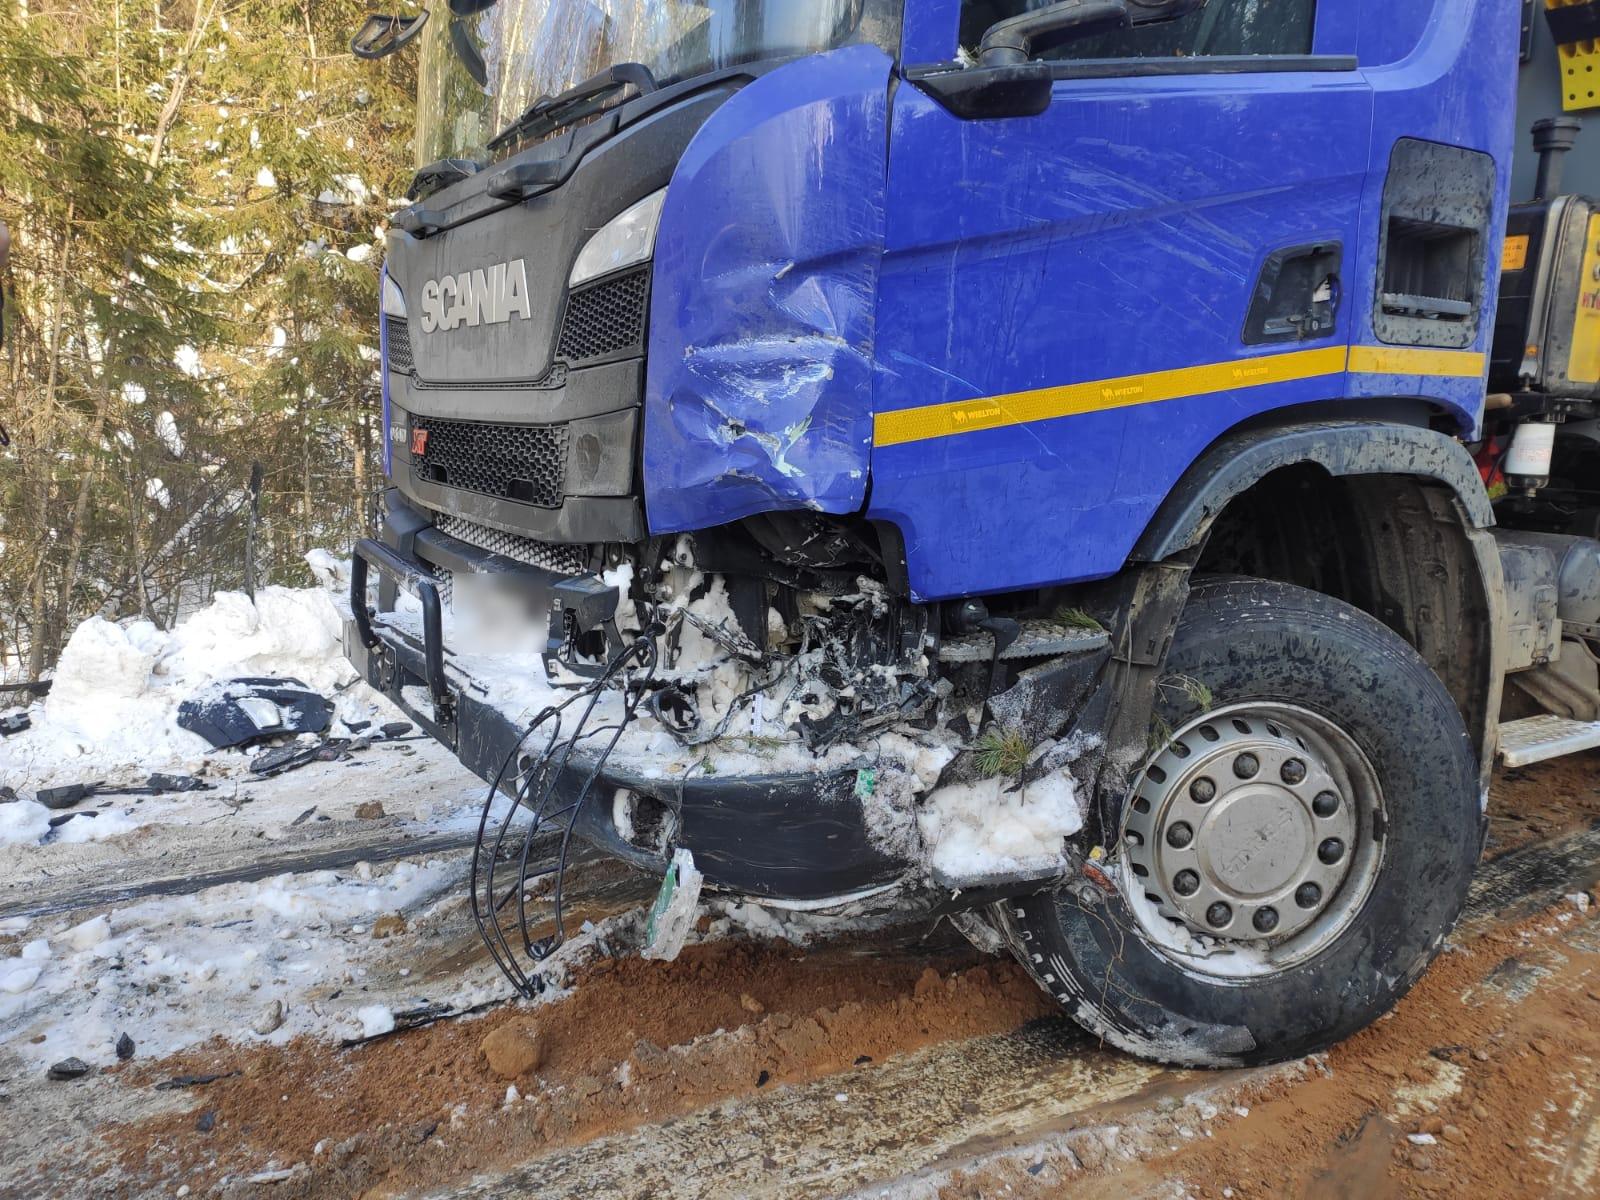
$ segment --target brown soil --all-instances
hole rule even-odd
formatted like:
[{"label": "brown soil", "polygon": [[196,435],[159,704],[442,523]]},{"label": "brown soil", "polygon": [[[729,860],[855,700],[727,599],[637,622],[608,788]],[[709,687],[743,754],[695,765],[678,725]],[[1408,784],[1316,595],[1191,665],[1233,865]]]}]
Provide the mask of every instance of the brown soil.
[{"label": "brown soil", "polygon": [[[571,996],[541,1008],[506,1008],[477,1020],[445,1023],[342,1053],[312,1040],[253,1050],[220,1044],[124,1073],[135,1086],[178,1074],[241,1073],[194,1090],[195,1109],[108,1131],[124,1168],[141,1179],[188,1183],[197,1194],[225,1175],[260,1171],[267,1162],[311,1167],[276,1188],[275,1197],[384,1195],[522,1160],[546,1148],[585,1140],[773,1085],[808,1080],[941,1041],[1009,1030],[1052,1011],[1048,999],[1013,964],[983,964],[968,950],[945,951],[932,967],[927,956],[842,947],[803,954],[790,948],[721,943],[689,948],[671,965],[635,959],[602,960],[581,973]],[[528,1101],[505,1103],[506,1084],[479,1052],[485,1038],[509,1026],[528,1027],[543,1049],[543,1065],[517,1082]]]},{"label": "brown soil", "polygon": [[[1553,936],[1576,921],[1577,909],[1566,904],[1441,956],[1393,1014],[1320,1057],[1309,1075],[1281,1079],[1248,1098],[1245,1117],[1224,1113],[1207,1138],[1133,1163],[1085,1172],[1080,1163],[1047,1183],[1012,1161],[958,1174],[938,1193],[945,1200],[997,1195],[1102,1197],[1108,1194],[1135,1196],[1180,1194],[1201,1200],[1303,1197],[1309,1200],[1377,1200],[1388,1197],[1587,1197],[1600,1194],[1600,1092],[1594,1083],[1600,1058],[1600,921],[1584,916],[1583,949]],[[1542,976],[1525,996],[1495,984],[1513,981],[1530,966]]]},{"label": "brown soil", "polygon": [[1495,854],[1593,825],[1600,817],[1600,751],[1591,751],[1526,768],[1496,772],[1490,791],[1488,855]]}]

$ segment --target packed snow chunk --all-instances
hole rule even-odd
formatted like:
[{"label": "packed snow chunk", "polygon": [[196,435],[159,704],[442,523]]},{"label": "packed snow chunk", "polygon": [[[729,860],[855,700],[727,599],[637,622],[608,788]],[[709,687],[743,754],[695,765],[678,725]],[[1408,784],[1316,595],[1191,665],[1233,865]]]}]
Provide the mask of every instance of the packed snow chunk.
[{"label": "packed snow chunk", "polygon": [[195,614],[174,632],[170,649],[160,663],[160,673],[179,679],[201,679],[278,673],[294,675],[315,690],[327,690],[346,683],[354,671],[342,658],[340,619],[328,594],[320,589],[298,590],[275,586],[260,591],[254,604],[244,593],[218,592],[211,605]]},{"label": "packed snow chunk", "polygon": [[0,992],[11,994],[19,994],[32,988],[41,974],[41,968],[35,964],[19,965],[18,960],[12,960],[6,963],[0,963]]},{"label": "packed snow chunk", "polygon": [[361,1006],[356,1015],[361,1025],[361,1036],[367,1038],[379,1036],[393,1031],[396,1023],[392,1010],[384,1005]]},{"label": "packed snow chunk", "polygon": [[703,882],[703,875],[695,866],[692,852],[682,847],[676,851],[661,890],[650,913],[646,933],[646,943],[641,952],[644,958],[671,961],[678,956],[693,924]]},{"label": "packed snow chunk", "polygon": [[87,813],[80,814],[79,818],[68,822],[57,830],[55,841],[68,844],[78,844],[105,840],[131,832],[141,827],[143,823],[126,811],[102,810],[96,818]]},{"label": "packed snow chunk", "polygon": [[1082,828],[1083,816],[1071,775],[1062,770],[1017,790],[1003,790],[1009,781],[992,779],[940,788],[929,796],[917,818],[931,869],[943,882],[978,881],[998,875],[1045,874],[1064,865],[1064,841]]},{"label": "packed snow chunk", "polygon": [[81,952],[91,950],[106,941],[110,934],[110,928],[107,916],[103,914],[68,929],[63,936],[68,945],[73,949]]},{"label": "packed snow chunk", "polygon": [[0,846],[19,844],[36,845],[50,830],[50,811],[43,806],[32,801],[18,801],[0,805]]},{"label": "packed snow chunk", "polygon": [[46,708],[47,718],[58,719],[62,715],[103,706],[107,700],[135,699],[143,695],[161,647],[160,634],[150,622],[139,622],[124,628],[102,618],[93,616],[80,624],[73,632],[61,655]]},{"label": "packed snow chunk", "polygon": [[176,418],[172,412],[164,410],[158,414],[156,422],[156,431],[159,438],[174,457],[181,458],[185,451],[185,443],[177,424]]}]

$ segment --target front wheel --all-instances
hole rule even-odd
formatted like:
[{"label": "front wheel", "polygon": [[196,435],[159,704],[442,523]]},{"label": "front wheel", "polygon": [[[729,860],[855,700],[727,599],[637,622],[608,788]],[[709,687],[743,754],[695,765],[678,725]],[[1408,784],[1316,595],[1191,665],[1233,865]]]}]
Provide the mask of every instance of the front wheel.
[{"label": "front wheel", "polygon": [[998,906],[994,915],[1025,967],[1087,1029],[1125,1050],[1170,1064],[1216,1066],[1268,1063],[1319,1051],[1364,1027],[1390,1008],[1424,970],[1462,910],[1479,845],[1480,806],[1476,756],[1456,706],[1438,678],[1405,642],[1361,610],[1315,592],[1263,580],[1233,579],[1197,583],[1182,615],[1157,700],[1152,753],[1130,790],[1109,862],[1118,887],[1113,894],[1084,881]]}]

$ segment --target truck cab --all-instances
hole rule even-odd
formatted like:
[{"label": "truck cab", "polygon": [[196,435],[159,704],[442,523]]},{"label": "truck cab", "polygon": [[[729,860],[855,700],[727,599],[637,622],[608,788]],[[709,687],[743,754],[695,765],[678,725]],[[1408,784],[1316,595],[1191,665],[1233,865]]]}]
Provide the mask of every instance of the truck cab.
[{"label": "truck cab", "polygon": [[[489,784],[473,893],[492,951],[521,988],[561,933],[560,876],[577,841],[665,877],[782,906],[948,912],[979,941],[1008,947],[1077,1020],[1118,1045],[1168,1062],[1266,1062],[1326,1047],[1385,1012],[1423,970],[1458,916],[1478,851],[1507,669],[1543,666],[1508,631],[1555,617],[1554,600],[1508,584],[1480,453],[1509,188],[1518,7],[1504,0],[732,0],[434,0],[355,48],[418,55],[418,174],[390,237],[381,296],[386,491],[380,529],[354,548],[349,657]],[[553,878],[554,935],[532,937],[524,907],[540,875]]]}]

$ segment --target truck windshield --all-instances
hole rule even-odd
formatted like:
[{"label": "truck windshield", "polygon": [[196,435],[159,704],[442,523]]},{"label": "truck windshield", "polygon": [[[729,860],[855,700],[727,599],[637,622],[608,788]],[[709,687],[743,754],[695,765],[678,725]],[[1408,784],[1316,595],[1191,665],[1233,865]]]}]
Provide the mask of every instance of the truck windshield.
[{"label": "truck windshield", "polygon": [[[898,48],[901,0],[504,0],[472,16],[453,18],[446,0],[429,0],[432,16],[422,34],[416,148],[419,166],[445,157],[486,158],[486,143],[542,95],[554,96],[619,62],[643,63],[661,86],[741,63],[813,53],[859,42],[877,44],[892,54]],[[486,83],[477,83],[457,43],[464,41],[481,59]]]}]

